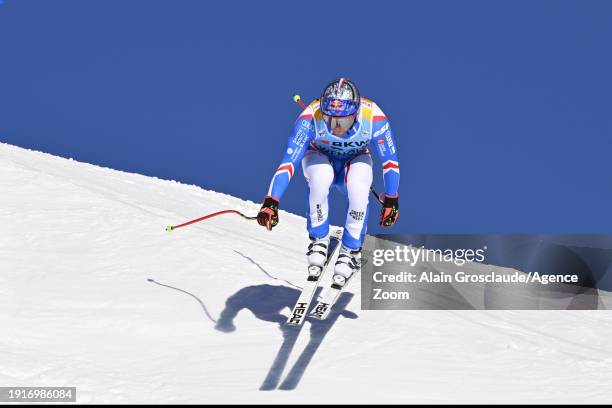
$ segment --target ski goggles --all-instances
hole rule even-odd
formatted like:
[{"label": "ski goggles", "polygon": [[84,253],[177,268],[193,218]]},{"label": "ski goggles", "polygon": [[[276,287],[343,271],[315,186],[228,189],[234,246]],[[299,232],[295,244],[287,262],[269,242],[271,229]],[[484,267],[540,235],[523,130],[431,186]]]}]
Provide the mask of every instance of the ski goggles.
[{"label": "ski goggles", "polygon": [[321,106],[322,112],[327,115],[334,116],[346,116],[354,114],[357,110],[357,105],[354,101],[337,99],[326,99],[322,101]]},{"label": "ski goggles", "polygon": [[339,126],[344,129],[349,129],[354,123],[357,115],[343,116],[337,116],[323,115],[323,119],[327,125],[328,129],[332,130]]}]

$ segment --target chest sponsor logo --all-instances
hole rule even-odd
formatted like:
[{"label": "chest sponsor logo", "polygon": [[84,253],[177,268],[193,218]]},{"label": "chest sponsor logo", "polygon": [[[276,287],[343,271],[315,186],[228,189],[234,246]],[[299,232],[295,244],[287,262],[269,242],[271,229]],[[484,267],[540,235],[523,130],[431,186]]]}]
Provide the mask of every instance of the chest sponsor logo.
[{"label": "chest sponsor logo", "polygon": [[331,142],[332,146],[350,148],[360,147],[368,144],[368,142],[366,141],[354,141],[349,142]]},{"label": "chest sponsor logo", "polygon": [[330,157],[336,157],[341,158],[354,156],[358,154],[363,153],[367,151],[367,147],[347,149],[337,147],[333,147],[329,148],[326,146],[318,146],[319,150],[325,154]]}]

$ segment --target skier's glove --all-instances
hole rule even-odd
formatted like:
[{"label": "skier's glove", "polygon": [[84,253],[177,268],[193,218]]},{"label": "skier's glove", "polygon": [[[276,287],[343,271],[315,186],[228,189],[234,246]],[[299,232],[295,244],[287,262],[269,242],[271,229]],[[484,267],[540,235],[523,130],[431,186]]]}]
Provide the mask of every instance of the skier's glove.
[{"label": "skier's glove", "polygon": [[257,220],[260,225],[265,226],[269,231],[278,224],[279,220],[278,213],[278,209],[279,201],[272,197],[266,196],[264,202],[257,216]]},{"label": "skier's glove", "polygon": [[379,199],[383,207],[381,213],[380,225],[384,227],[389,227],[395,224],[399,216],[399,212],[398,195],[392,196],[385,195]]}]

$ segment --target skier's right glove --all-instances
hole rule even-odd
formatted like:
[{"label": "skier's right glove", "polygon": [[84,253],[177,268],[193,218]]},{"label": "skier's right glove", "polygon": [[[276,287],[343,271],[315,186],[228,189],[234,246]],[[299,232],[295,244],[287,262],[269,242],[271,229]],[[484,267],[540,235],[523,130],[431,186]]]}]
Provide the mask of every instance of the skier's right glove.
[{"label": "skier's right glove", "polygon": [[265,226],[269,231],[278,224],[279,220],[278,213],[278,209],[279,201],[274,198],[270,196],[266,196],[264,202],[257,216],[257,220],[260,225]]}]

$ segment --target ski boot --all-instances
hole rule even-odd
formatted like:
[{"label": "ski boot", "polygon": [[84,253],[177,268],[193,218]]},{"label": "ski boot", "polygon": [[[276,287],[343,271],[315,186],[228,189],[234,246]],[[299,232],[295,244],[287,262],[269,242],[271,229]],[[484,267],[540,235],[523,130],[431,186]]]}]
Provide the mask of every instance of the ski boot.
[{"label": "ski boot", "polygon": [[328,234],[326,237],[320,238],[316,238],[310,237],[311,243],[309,244],[307,254],[306,252],[309,267],[308,268],[309,275],[307,280],[318,280],[327,261],[327,257],[330,240],[330,236]]},{"label": "ski boot", "polygon": [[353,250],[342,245],[334,268],[334,275],[332,279],[332,288],[339,289],[345,286],[348,281],[356,271],[358,271],[361,265],[361,248]]}]

